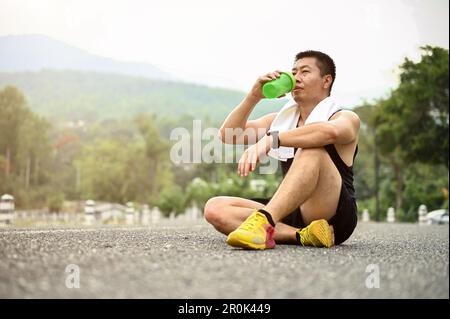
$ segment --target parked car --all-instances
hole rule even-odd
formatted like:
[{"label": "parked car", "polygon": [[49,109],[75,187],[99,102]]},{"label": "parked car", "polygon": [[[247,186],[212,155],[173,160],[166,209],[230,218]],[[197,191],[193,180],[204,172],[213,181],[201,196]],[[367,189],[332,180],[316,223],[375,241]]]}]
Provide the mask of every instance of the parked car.
[{"label": "parked car", "polygon": [[435,210],[428,213],[426,216],[428,224],[449,224],[449,210],[447,209],[438,209],[440,210]]}]

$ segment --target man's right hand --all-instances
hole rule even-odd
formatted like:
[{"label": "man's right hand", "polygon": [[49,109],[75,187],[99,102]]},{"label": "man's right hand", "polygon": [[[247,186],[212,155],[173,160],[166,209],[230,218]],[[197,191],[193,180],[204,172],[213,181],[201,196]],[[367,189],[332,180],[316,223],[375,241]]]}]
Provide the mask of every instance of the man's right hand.
[{"label": "man's right hand", "polygon": [[[264,84],[280,77],[282,71],[276,70],[276,71],[269,73],[259,77],[254,85],[251,90],[249,94],[253,97],[260,100],[265,98],[262,92],[262,88]],[[280,97],[286,96],[285,95],[285,94],[281,96]]]}]

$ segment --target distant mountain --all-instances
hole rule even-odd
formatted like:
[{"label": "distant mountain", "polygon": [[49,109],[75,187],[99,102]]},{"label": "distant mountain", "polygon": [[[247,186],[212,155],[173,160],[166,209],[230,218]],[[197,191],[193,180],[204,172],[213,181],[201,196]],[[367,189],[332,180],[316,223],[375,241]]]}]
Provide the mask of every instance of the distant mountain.
[{"label": "distant mountain", "polygon": [[92,54],[57,40],[41,35],[13,35],[0,37],[0,72],[38,71],[42,69],[72,70],[101,72],[140,76],[156,79],[174,79],[171,75],[150,64],[142,63],[117,61],[111,58],[107,58]]},{"label": "distant mountain", "polygon": [[[117,118],[130,117],[140,113],[150,112],[177,117],[187,114],[191,115],[195,118],[203,118],[208,117],[215,123],[222,122],[232,109],[245,97],[243,92],[184,83],[147,79],[148,78],[103,73],[72,71],[43,70],[38,72],[0,72],[0,90],[7,85],[17,86],[25,95],[28,103],[32,110],[51,119],[77,120],[78,119],[92,121],[110,118]],[[252,114],[252,118],[271,112],[277,111],[283,102],[270,100],[261,102]]]}]

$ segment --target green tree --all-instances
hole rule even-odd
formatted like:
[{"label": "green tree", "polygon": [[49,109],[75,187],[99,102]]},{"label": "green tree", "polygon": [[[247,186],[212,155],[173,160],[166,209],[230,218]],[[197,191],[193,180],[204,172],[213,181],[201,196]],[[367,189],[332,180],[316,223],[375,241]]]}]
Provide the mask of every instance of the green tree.
[{"label": "green tree", "polygon": [[[133,121],[127,121],[126,125],[110,123],[115,129],[108,124],[109,135],[99,130],[99,134],[89,133],[89,141],[83,146],[83,150],[76,161],[75,165],[79,173],[81,182],[81,197],[123,203],[130,201],[154,204],[158,201],[158,197],[161,190],[171,185],[173,179],[170,169],[171,165],[168,154],[169,143],[160,137],[156,127],[154,115],[142,115]],[[135,128],[128,128],[134,124]]]},{"label": "green tree", "polygon": [[172,164],[169,157],[170,144],[160,136],[158,128],[156,124],[157,118],[156,114],[141,114],[135,118],[135,123],[142,139],[143,139],[145,146],[144,145],[145,164],[146,172],[144,176],[151,181],[150,191],[149,195],[152,201],[156,200],[161,190],[172,182],[173,177],[170,171]]},{"label": "green tree", "polygon": [[16,161],[19,145],[19,131],[24,122],[28,112],[25,99],[22,93],[17,88],[10,86],[6,86],[0,93],[0,153],[4,156],[5,160],[4,171],[2,175],[6,183],[8,183],[11,173],[16,172],[21,168]]},{"label": "green tree", "polygon": [[[81,172],[81,193],[84,198],[92,198],[96,200],[100,200],[124,203],[128,201],[135,201],[137,193],[131,199],[127,195],[127,188],[130,182],[129,180],[132,173],[139,165],[135,165],[129,162],[140,158],[136,155],[138,151],[136,146],[127,144],[123,144],[113,140],[102,140],[86,146],[83,151],[81,159],[77,160],[77,165]],[[148,187],[142,186],[142,192],[148,191]]]},{"label": "green tree", "polygon": [[376,119],[377,133],[382,141],[381,149],[384,154],[395,153],[396,158],[400,157],[406,163],[417,162],[449,165],[448,155],[449,129],[449,71],[448,67],[449,61],[448,49],[426,46],[422,48],[422,59],[416,63],[406,58],[405,62],[401,65],[400,84],[387,100],[383,101],[377,110]]},{"label": "green tree", "polygon": [[58,213],[61,211],[63,204],[64,200],[64,196],[62,193],[58,192],[49,196],[47,200],[47,205],[50,212],[54,213]]},{"label": "green tree", "polygon": [[47,120],[31,112],[27,105],[24,96],[16,87],[7,87],[0,91],[0,168],[0,193],[6,192],[11,193],[15,196],[17,207],[40,207],[45,205],[47,196],[51,193],[50,185],[51,181],[51,146],[49,136],[50,125]]},{"label": "green tree", "polygon": [[162,190],[160,194],[159,199],[155,202],[161,211],[165,216],[169,216],[170,213],[173,213],[177,215],[183,213],[186,207],[186,201],[181,188],[177,185],[169,185]]},{"label": "green tree", "polygon": [[[427,47],[422,48],[422,59],[416,63],[408,59],[401,65],[400,84],[387,97],[371,103],[365,103],[355,109],[362,121],[359,144],[360,153],[355,164],[355,185],[359,199],[365,208],[371,207],[373,212],[379,210],[383,213],[394,202],[400,217],[404,220],[415,220],[418,205],[422,203],[435,205],[439,202],[443,203],[442,189],[448,182],[443,181],[436,172],[441,170],[440,165],[446,166],[448,175],[448,51],[440,48]],[[378,192],[380,196],[379,204],[374,197]],[[418,189],[427,189],[422,197]],[[430,183],[429,179],[440,182]],[[425,170],[430,176],[423,175]],[[434,167],[426,170],[424,167]],[[427,164],[421,166],[417,163]]]},{"label": "green tree", "polygon": [[448,166],[448,105],[449,101],[448,62],[448,50],[435,47],[426,46],[422,48],[422,60],[416,63],[406,58],[405,62],[401,65],[400,84],[387,99],[379,101],[375,114],[376,135],[379,140],[380,153],[385,157],[392,167],[395,178],[396,190],[396,209],[401,210],[403,206],[405,172],[410,164],[420,162],[436,165],[441,164]]},{"label": "green tree", "polygon": [[50,167],[52,146],[48,137],[50,126],[47,120],[31,112],[27,112],[26,117],[19,129],[18,136],[18,140],[20,141],[17,152],[17,161],[21,167],[20,172],[20,177],[24,182],[24,186],[28,189],[32,185],[36,186],[45,183],[49,181],[49,171],[53,168]]}]

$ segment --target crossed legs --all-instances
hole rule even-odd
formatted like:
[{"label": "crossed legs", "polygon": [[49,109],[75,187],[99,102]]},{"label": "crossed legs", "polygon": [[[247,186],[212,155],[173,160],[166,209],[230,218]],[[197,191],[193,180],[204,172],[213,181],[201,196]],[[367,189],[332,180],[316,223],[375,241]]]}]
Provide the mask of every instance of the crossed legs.
[{"label": "crossed legs", "polygon": [[[264,208],[264,205],[258,202],[246,199],[236,197],[220,196],[209,199],[204,208],[204,215],[207,221],[215,227],[220,232],[226,235],[233,231],[256,209]],[[274,239],[277,243],[296,243],[296,238],[295,236],[296,228],[282,223],[276,223]]]},{"label": "crossed legs", "polygon": [[206,220],[210,223],[219,231],[227,235],[234,230],[256,209],[263,208],[270,213],[276,223],[274,240],[278,243],[296,243],[295,233],[297,228],[278,222],[300,206],[302,217],[306,225],[315,220],[322,219],[328,220],[335,214],[339,198],[342,180],[338,171],[325,149],[321,148],[312,148],[298,151],[289,170],[270,202],[266,205],[243,198],[219,196],[211,198],[205,205],[204,213]]}]

